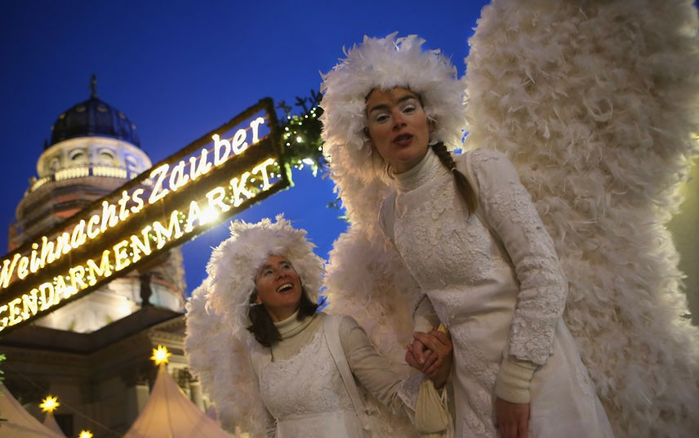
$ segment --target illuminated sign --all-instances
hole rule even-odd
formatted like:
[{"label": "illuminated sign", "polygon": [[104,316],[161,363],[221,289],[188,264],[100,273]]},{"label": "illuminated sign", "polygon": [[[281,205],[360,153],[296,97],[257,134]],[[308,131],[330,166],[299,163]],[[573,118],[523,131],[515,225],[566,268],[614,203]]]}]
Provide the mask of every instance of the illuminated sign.
[{"label": "illuminated sign", "polygon": [[219,128],[205,135],[105,197],[96,201],[49,233],[25,244],[0,260],[0,334],[53,310],[144,264],[161,252],[181,244],[253,204],[290,185],[289,171],[280,154],[278,126],[271,99],[264,99]]}]

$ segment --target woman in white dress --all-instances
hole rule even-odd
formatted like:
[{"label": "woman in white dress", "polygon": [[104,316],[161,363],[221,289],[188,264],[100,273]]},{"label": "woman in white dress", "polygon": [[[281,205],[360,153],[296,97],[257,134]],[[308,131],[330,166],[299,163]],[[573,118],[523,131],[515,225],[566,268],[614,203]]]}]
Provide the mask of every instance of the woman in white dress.
[{"label": "woman in white dress", "polygon": [[562,319],[568,287],[551,241],[527,193],[507,158],[493,151],[475,150],[452,158],[445,144],[460,145],[463,123],[463,95],[452,64],[438,52],[421,50],[422,40],[414,36],[397,40],[394,34],[382,39],[365,38],[363,44],[346,51],[346,58],[324,77],[322,98],[325,150],[331,161],[331,170],[343,200],[350,200],[350,217],[371,207],[357,197],[381,173],[391,190],[376,208],[382,230],[427,299],[421,300],[415,315],[426,315],[424,307],[432,303],[440,321],[449,328],[454,346],[453,382],[455,395],[456,437],[609,437],[613,433],[572,338]]},{"label": "woman in white dress", "polygon": [[[209,277],[194,293],[189,306],[186,346],[192,370],[201,377],[203,386],[216,403],[224,427],[233,431],[236,425],[254,436],[360,438],[374,432],[376,436],[396,436],[414,432],[404,424],[405,430],[391,429],[381,432],[382,425],[371,415],[355,382],[395,413],[403,410],[414,411],[421,375],[403,379],[385,359],[378,355],[364,332],[351,316],[329,315],[317,311],[317,295],[323,269],[322,262],[313,252],[313,246],[305,238],[305,231],[294,229],[288,221],[278,216],[276,223],[266,219],[257,224],[232,222],[231,237],[214,249],[208,268]],[[420,335],[423,341],[438,347],[442,357],[448,356],[451,349],[450,341],[440,333]],[[448,359],[434,375],[435,386],[442,387],[447,378],[450,365]]]}]

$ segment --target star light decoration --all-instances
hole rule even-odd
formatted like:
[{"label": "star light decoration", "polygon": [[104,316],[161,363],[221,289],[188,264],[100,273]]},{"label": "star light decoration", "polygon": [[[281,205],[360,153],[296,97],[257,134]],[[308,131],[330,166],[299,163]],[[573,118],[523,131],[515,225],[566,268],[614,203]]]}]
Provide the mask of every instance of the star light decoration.
[{"label": "star light decoration", "polygon": [[159,344],[156,350],[154,347],[152,356],[150,359],[154,361],[156,365],[165,364],[169,362],[168,358],[172,355],[168,351],[166,347]]},{"label": "star light decoration", "polygon": [[81,431],[79,437],[77,438],[93,438],[93,434],[89,431],[88,430],[85,430]]},{"label": "star light decoration", "polygon": [[60,404],[58,401],[56,396],[54,396],[48,395],[42,402],[39,406],[42,410],[42,412],[52,412],[60,406]]}]

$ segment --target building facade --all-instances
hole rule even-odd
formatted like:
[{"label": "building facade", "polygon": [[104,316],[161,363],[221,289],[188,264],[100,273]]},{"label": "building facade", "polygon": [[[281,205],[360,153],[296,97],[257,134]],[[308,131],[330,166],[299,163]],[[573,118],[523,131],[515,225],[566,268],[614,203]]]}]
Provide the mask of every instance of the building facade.
[{"label": "building facade", "polygon": [[[134,270],[26,325],[0,335],[0,352],[8,357],[2,364],[7,388],[31,412],[43,420],[37,404],[49,394],[58,396],[62,406],[55,413],[56,419],[67,436],[76,436],[80,430],[89,429],[98,437],[121,436],[130,427],[148,398],[149,388],[158,370],[149,359],[153,348],[164,344],[172,354],[169,370],[180,386],[202,410],[209,406],[202,397],[197,383],[189,374],[183,354],[185,288],[183,261],[179,248],[174,248],[142,269]],[[61,113],[52,127],[51,137],[37,161],[37,175],[31,178],[23,198],[16,209],[16,221],[10,228],[8,252],[37,239],[64,221],[151,167],[151,160],[141,147],[136,128],[126,115],[99,98],[93,76],[91,97]]]}]

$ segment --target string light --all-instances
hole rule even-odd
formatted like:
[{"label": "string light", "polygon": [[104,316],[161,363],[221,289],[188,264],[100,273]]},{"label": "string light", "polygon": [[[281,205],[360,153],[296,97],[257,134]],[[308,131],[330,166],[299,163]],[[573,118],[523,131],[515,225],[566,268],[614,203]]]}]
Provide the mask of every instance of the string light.
[{"label": "string light", "polygon": [[[302,115],[287,116],[287,122],[283,128],[282,142],[286,148],[285,154],[288,162],[291,166],[299,170],[303,169],[304,165],[311,167],[315,177],[318,170],[324,167],[325,160],[322,154],[322,140],[321,136],[322,126],[318,116],[323,112],[315,106]],[[318,99],[319,95],[313,98]]]}]

